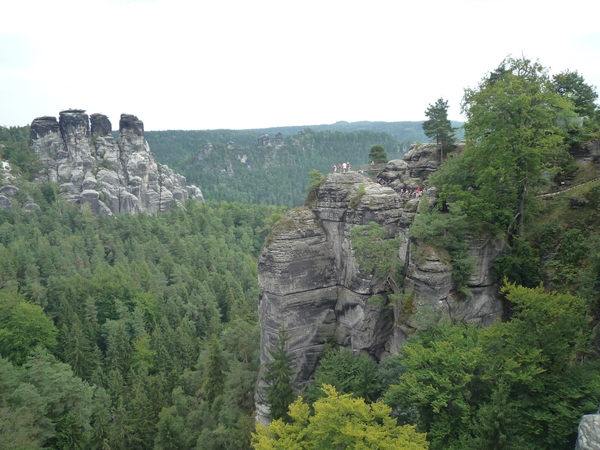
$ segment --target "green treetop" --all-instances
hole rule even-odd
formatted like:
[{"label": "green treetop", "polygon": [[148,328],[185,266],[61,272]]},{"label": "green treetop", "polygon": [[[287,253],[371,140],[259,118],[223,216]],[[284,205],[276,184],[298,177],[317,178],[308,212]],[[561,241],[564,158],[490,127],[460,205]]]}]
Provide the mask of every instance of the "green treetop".
[{"label": "green treetop", "polygon": [[272,384],[266,389],[267,393],[267,401],[270,406],[270,417],[272,420],[281,419],[287,419],[287,409],[294,399],[293,387],[291,382],[291,378],[294,373],[291,364],[291,356],[287,351],[287,343],[290,338],[284,327],[280,327],[278,334],[279,340],[275,351],[268,350],[274,360],[266,365],[267,371],[265,375],[265,381]]},{"label": "green treetop", "polygon": [[384,147],[380,145],[373,145],[370,150],[369,155],[369,160],[370,160],[376,163],[387,163],[388,161],[388,157],[387,152],[386,152]]},{"label": "green treetop", "polygon": [[571,100],[575,107],[575,111],[578,115],[593,118],[595,111],[597,107],[595,103],[598,97],[595,87],[586,83],[584,78],[576,71],[572,72],[567,70],[552,76],[552,81],[558,94]]},{"label": "green treetop", "polygon": [[498,234],[522,235],[525,204],[531,189],[540,185],[566,155],[565,148],[566,126],[575,115],[572,102],[556,93],[546,69],[538,62],[533,62],[527,59],[514,59],[509,57],[488,77],[483,78],[475,89],[466,89],[461,108],[469,121],[464,125],[467,146],[460,156],[449,161],[432,179],[432,183],[440,188],[440,200],[447,202],[458,202],[472,224],[483,230]]},{"label": "green treetop", "polygon": [[398,358],[403,368],[397,384],[392,385],[384,397],[385,402],[398,410],[400,416],[417,407],[419,428],[427,432],[432,450],[441,449],[573,449],[578,423],[582,415],[596,410],[600,386],[597,363],[588,359],[592,336],[589,330],[590,319],[585,300],[568,294],[548,293],[541,288],[530,289],[510,284],[502,290],[514,306],[513,316],[509,322],[496,322],[486,329],[462,324],[453,325],[443,324],[420,333],[401,348]]},{"label": "green treetop", "polygon": [[261,424],[257,424],[257,433],[253,435],[252,445],[255,450],[277,449],[286,450],[376,449],[385,449],[424,450],[428,448],[425,434],[416,432],[414,426],[397,426],[396,419],[391,417],[391,408],[380,401],[367,405],[362,398],[353,398],[350,394],[340,395],[333,386],[325,384],[322,388],[326,396],[313,404],[315,414],[310,416],[310,407],[299,397],[290,407],[290,424],[279,420],[273,421],[268,428]]},{"label": "green treetop", "polygon": [[434,105],[429,105],[425,113],[428,118],[422,125],[425,135],[436,142],[440,150],[440,163],[444,162],[444,151],[453,145],[455,138],[454,134],[455,130],[451,125],[451,123],[447,116],[448,106],[448,102],[444,100],[440,97]]},{"label": "green treetop", "polygon": [[213,335],[209,345],[209,354],[206,377],[204,384],[204,389],[207,402],[211,406],[218,395],[222,394],[224,389],[224,364],[220,345],[216,335]]}]

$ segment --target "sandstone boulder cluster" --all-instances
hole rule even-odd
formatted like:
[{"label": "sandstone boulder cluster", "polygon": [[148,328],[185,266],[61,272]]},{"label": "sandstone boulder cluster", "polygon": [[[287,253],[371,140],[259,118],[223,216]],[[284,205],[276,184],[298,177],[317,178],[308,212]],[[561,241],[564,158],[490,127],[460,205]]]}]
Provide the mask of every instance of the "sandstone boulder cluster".
[{"label": "sandstone boulder cluster", "polygon": [[[498,292],[498,284],[491,275],[491,262],[503,251],[499,242],[471,242],[471,252],[476,261],[476,269],[469,281],[470,299],[460,299],[452,290],[451,267],[435,247],[419,248],[419,243],[409,236],[409,226],[417,213],[418,199],[402,199],[397,192],[401,189],[426,186],[428,175],[438,167],[437,153],[430,145],[412,146],[403,160],[391,160],[377,177],[387,181],[383,186],[357,173],[333,173],[326,176],[319,188],[315,207],[292,210],[275,226],[259,257],[259,318],[261,326],[261,361],[263,366],[272,360],[269,350],[274,350],[278,340],[278,329],[284,326],[290,336],[289,349],[292,356],[295,375],[293,382],[299,393],[312,379],[326,340],[332,338],[341,346],[350,348],[356,353],[366,353],[376,360],[397,352],[408,336],[423,325],[425,312],[437,320],[449,318],[470,323],[488,324],[503,314],[503,305]],[[388,238],[400,238],[399,256],[405,263],[405,290],[412,293],[416,314],[404,315],[388,303],[378,304],[369,301],[381,284],[372,274],[362,272],[354,254],[350,239],[351,228],[375,222],[385,228]],[[268,423],[269,409],[265,395],[264,369],[260,371],[255,398],[258,422]]]},{"label": "sandstone boulder cluster", "polygon": [[[55,117],[47,116],[36,118],[31,125],[31,143],[43,163],[36,181],[45,182],[53,181],[59,184],[68,201],[77,204],[89,204],[95,213],[109,215],[120,213],[154,213],[167,211],[174,204],[182,205],[188,198],[204,201],[201,190],[194,185],[187,185],[185,177],[175,173],[167,166],[157,162],[144,138],[144,125],[135,115],[121,114],[118,139],[113,138],[111,122],[104,114],[87,115],[84,110],[67,110],[61,112],[58,121]],[[5,200],[0,203],[6,207],[10,207],[10,197],[6,196]]]}]

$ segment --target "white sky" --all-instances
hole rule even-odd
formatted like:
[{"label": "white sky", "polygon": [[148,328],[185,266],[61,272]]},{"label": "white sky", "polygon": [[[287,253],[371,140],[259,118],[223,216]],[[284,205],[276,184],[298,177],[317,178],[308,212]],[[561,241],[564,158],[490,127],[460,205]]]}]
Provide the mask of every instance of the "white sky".
[{"label": "white sky", "polygon": [[472,87],[509,54],[537,59],[554,73],[567,69],[578,70],[591,85],[600,86],[600,0],[541,1],[533,0],[362,0],[301,0],[0,0],[0,126],[23,125],[42,115],[57,116],[62,109],[77,108],[107,114],[116,130],[121,112],[135,114],[144,122],[146,130],[183,129],[249,128],[330,123],[338,121],[386,121],[423,120],[425,108],[441,96],[450,102],[449,117],[462,121],[459,106],[464,87]]}]

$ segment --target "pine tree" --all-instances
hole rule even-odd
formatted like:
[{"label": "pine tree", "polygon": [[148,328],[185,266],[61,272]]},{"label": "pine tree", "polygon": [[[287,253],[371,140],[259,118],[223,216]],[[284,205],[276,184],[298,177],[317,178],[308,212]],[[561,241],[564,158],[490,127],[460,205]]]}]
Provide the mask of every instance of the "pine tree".
[{"label": "pine tree", "polygon": [[450,147],[454,142],[455,138],[454,133],[455,129],[451,125],[451,123],[447,116],[448,106],[448,101],[445,101],[440,97],[433,106],[430,104],[424,114],[430,119],[423,123],[422,127],[425,135],[431,139],[435,140],[440,149],[440,163],[443,163],[444,159],[444,150]]},{"label": "pine tree", "polygon": [[370,150],[369,155],[369,160],[374,162],[377,163],[387,163],[388,161],[388,157],[387,153],[382,145],[373,145]]},{"label": "pine tree", "polygon": [[224,376],[222,352],[216,335],[212,335],[210,344],[206,378],[203,386],[207,402],[211,406],[217,396],[223,393],[224,389]]},{"label": "pine tree", "polygon": [[266,365],[267,371],[265,375],[265,381],[272,384],[266,388],[267,394],[267,401],[270,406],[270,416],[271,420],[283,419],[284,421],[289,419],[287,413],[288,407],[294,400],[294,393],[291,378],[294,373],[291,364],[291,355],[287,352],[286,345],[290,338],[284,327],[280,327],[278,334],[279,340],[275,351],[268,350],[274,360]]},{"label": "pine tree", "polygon": [[73,322],[73,324],[66,338],[64,345],[64,359],[71,367],[75,375],[83,379],[88,379],[96,367],[96,365],[93,359],[94,355],[90,343],[83,330],[80,321]]}]

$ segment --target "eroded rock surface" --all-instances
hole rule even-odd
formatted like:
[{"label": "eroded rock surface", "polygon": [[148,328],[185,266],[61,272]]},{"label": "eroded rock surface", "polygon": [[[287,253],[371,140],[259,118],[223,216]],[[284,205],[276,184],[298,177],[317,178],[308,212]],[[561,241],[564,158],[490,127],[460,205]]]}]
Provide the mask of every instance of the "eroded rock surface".
[{"label": "eroded rock surface", "polygon": [[[451,268],[435,248],[419,248],[419,242],[409,243],[409,227],[417,211],[418,200],[401,199],[393,188],[372,182],[358,173],[329,173],[321,184],[315,207],[291,210],[274,228],[259,257],[259,318],[261,326],[261,366],[271,361],[269,351],[276,347],[279,328],[285,327],[290,336],[288,348],[292,355],[295,374],[293,382],[299,393],[313,380],[315,369],[327,338],[332,336],[339,345],[368,354],[376,360],[397,351],[411,333],[424,324],[418,314],[402,315],[385,303],[378,305],[368,301],[382,284],[369,273],[362,273],[351,247],[350,232],[353,227],[374,221],[386,229],[388,238],[398,237],[401,244],[398,252],[406,265],[406,292],[414,292],[413,302],[417,310],[432,310],[437,320],[455,319],[471,323],[487,324],[502,314],[502,304],[498,294],[497,284],[491,275],[491,262],[503,250],[498,243],[476,241],[471,244],[471,252],[478,265],[469,282],[472,298],[461,300],[453,293]],[[258,422],[268,423],[269,409],[265,399],[264,367],[260,372],[255,396]],[[411,179],[410,168],[396,160],[386,166],[390,177],[403,183]],[[362,184],[365,194],[358,194]]]},{"label": "eroded rock surface", "polygon": [[595,450],[600,449],[600,413],[594,414],[584,415],[581,420],[578,429],[578,435],[575,450]]},{"label": "eroded rock surface", "polygon": [[133,213],[144,212],[148,213],[165,212],[174,204],[182,205],[188,198],[204,201],[201,191],[195,185],[188,186],[184,177],[173,172],[170,168],[157,162],[144,138],[143,122],[133,115],[121,114],[118,141],[113,138],[110,120],[102,114],[92,114],[89,118],[84,110],[61,111],[58,122],[54,117],[46,116],[35,119],[31,125],[32,145],[40,156],[43,168],[39,173],[38,181],[53,181],[59,183],[69,202],[76,203],[87,203],[96,214]]}]

